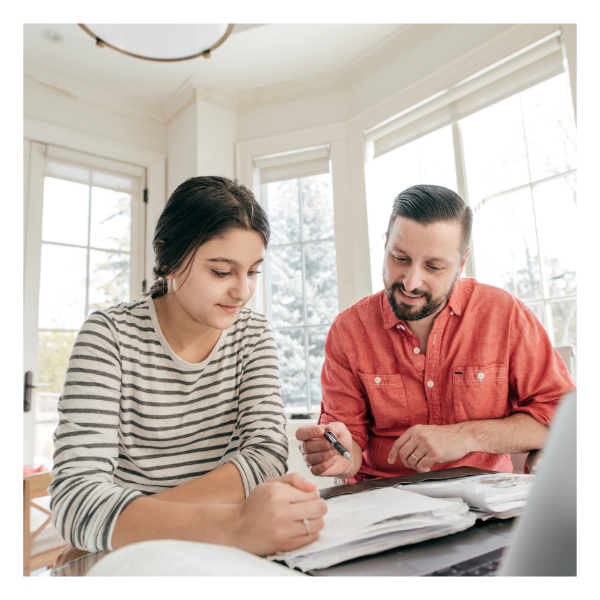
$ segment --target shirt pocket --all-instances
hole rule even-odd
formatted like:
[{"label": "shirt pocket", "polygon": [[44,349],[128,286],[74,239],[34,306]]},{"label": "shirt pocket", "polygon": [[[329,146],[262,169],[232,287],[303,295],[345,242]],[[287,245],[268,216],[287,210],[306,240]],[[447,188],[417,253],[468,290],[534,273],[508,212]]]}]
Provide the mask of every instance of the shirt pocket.
[{"label": "shirt pocket", "polygon": [[381,374],[367,374],[358,372],[358,374],[364,387],[369,404],[374,426],[379,429],[385,429],[407,427],[410,423],[410,416],[407,399],[402,377],[400,374],[387,375]]},{"label": "shirt pocket", "polygon": [[453,384],[453,397],[455,420],[457,422],[506,417],[508,413],[508,380],[506,367],[500,363],[496,363],[483,366],[453,366],[452,380]]}]

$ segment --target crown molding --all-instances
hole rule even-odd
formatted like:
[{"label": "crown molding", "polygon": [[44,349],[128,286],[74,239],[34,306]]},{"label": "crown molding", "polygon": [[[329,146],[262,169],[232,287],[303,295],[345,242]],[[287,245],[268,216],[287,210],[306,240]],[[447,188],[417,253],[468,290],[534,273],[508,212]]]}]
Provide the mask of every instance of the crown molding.
[{"label": "crown molding", "polygon": [[206,86],[200,83],[200,78],[195,75],[188,78],[169,98],[163,106],[161,112],[163,118],[168,125],[174,118],[188,106],[197,99],[232,110],[237,110],[238,106],[237,97],[236,93],[226,90],[218,88]]},{"label": "crown molding", "polygon": [[344,91],[361,81],[377,70],[389,63],[449,25],[443,24],[426,24],[412,25],[407,24],[401,26],[395,31],[340,69],[310,77],[288,81],[237,93],[237,109],[245,110],[292,101],[316,95]]},{"label": "crown molding", "polygon": [[448,25],[432,24],[407,25],[401,26],[395,31],[340,69],[317,75],[288,81],[236,93],[225,89],[203,85],[198,75],[189,78],[160,106],[123,98],[121,94],[107,92],[100,88],[81,83],[55,73],[37,71],[30,68],[25,71],[24,82],[27,86],[104,109],[108,109],[121,115],[138,120],[148,120],[166,125],[191,103],[197,99],[232,110],[247,110],[330,93],[344,92],[405,52],[429,38]]},{"label": "crown molding", "polygon": [[162,122],[163,118],[159,110],[155,107],[146,103],[141,103],[131,99],[125,99],[119,94],[108,92],[101,88],[81,83],[55,73],[28,68],[24,72],[24,87],[42,91],[87,104],[102,109],[107,109],[120,115],[140,121]]},{"label": "crown molding", "polygon": [[393,61],[403,54],[417,46],[450,25],[447,24],[403,24],[395,31],[370,48],[363,54],[353,60],[339,70],[349,87],[361,81],[377,70]]}]

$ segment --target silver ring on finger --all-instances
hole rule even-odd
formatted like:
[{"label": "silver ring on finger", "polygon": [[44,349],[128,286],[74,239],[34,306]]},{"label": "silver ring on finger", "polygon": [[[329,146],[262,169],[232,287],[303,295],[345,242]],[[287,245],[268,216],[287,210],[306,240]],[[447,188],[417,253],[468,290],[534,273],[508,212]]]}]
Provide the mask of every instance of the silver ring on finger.
[{"label": "silver ring on finger", "polygon": [[303,521],[302,521],[305,526],[307,530],[307,535],[309,536],[311,535],[311,531],[309,525],[309,520],[306,518],[304,518]]}]

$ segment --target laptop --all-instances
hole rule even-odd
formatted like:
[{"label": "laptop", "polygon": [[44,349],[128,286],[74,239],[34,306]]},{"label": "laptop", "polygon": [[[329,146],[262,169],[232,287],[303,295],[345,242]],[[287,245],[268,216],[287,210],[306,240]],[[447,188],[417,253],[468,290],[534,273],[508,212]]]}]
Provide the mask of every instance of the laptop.
[{"label": "laptop", "polygon": [[477,521],[473,527],[458,533],[408,546],[396,548],[373,556],[366,556],[321,570],[309,571],[314,576],[545,576],[576,576],[576,392],[571,392],[561,400],[551,426],[546,446],[540,456],[535,482],[523,515],[515,520],[501,520]]}]

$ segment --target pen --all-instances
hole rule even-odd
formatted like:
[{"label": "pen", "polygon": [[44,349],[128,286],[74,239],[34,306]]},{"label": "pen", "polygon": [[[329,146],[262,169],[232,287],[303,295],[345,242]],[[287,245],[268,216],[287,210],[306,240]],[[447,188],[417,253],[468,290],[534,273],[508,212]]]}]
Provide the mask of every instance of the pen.
[{"label": "pen", "polygon": [[351,461],[351,455],[343,445],[338,442],[338,438],[331,430],[325,429],[324,436],[327,440],[342,457],[347,460]]}]

